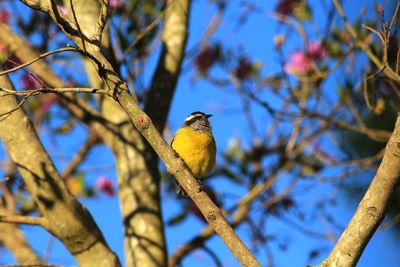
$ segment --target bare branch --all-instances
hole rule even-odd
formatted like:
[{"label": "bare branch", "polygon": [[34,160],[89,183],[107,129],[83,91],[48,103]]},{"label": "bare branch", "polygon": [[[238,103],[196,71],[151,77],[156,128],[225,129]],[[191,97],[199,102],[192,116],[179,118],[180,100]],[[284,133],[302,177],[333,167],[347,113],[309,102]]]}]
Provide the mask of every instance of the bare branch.
[{"label": "bare branch", "polygon": [[[48,154],[39,139],[30,120],[22,109],[18,109],[5,120],[1,121],[0,134],[1,139],[23,178],[27,189],[30,193],[46,223],[41,222],[40,219],[35,219],[11,215],[1,216],[1,221],[34,224],[42,225],[61,240],[69,251],[74,255],[80,266],[91,266],[98,264],[111,267],[120,266],[119,260],[109,248],[96,224],[89,213],[72,195],[61,178]],[[17,105],[16,96],[11,96],[0,97],[0,113],[4,113]],[[14,88],[6,75],[0,77],[0,87]],[[101,259],[97,256],[101,254]]]},{"label": "bare branch", "polygon": [[45,228],[46,228],[47,224],[46,219],[42,217],[33,217],[17,215],[0,215],[0,223],[6,223],[23,224],[41,226]]},{"label": "bare branch", "polygon": [[0,72],[0,76],[6,74],[17,71],[18,70],[30,65],[41,59],[45,58],[50,55],[63,52],[69,51],[73,51],[77,52],[78,51],[76,48],[70,47],[64,47],[66,48],[62,48],[51,51],[44,53],[33,59],[17,66],[13,68],[3,71]]},{"label": "bare branch", "polygon": [[10,89],[4,88],[0,88],[0,92],[5,92],[5,94],[0,94],[0,97],[9,96],[7,95],[25,96],[29,96],[36,95],[42,93],[87,93],[104,94],[108,94],[108,91],[104,89],[90,88],[74,87],[70,87],[72,88],[41,88],[29,90],[15,91]]},{"label": "bare branch", "polygon": [[384,69],[383,71],[386,76],[391,79],[395,81],[400,82],[400,78],[399,74],[398,74],[392,70],[390,66],[386,68],[384,68],[384,66],[385,62],[381,62],[381,60],[377,58],[364,41],[360,39],[356,31],[353,27],[345,14],[342,6],[339,2],[339,0],[333,0],[333,2],[340,16],[341,16],[345,23],[345,25],[350,34],[353,38],[356,45],[363,50],[370,60],[380,69]]},{"label": "bare branch", "polygon": [[331,253],[318,267],[333,266],[355,266],[357,263],[365,247],[383,219],[391,199],[399,186],[400,178],[400,114],[399,112],[396,123],[395,128],[386,146],[384,155],[382,161],[372,182],[366,193],[360,203],[353,217],[339,239]]}]

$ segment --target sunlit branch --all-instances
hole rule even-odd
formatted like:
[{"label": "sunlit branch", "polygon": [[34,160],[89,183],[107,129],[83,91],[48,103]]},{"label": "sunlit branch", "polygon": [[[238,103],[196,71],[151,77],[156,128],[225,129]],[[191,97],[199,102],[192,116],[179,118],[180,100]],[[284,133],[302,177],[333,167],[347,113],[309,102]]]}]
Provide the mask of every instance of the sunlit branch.
[{"label": "sunlit branch", "polygon": [[39,226],[46,227],[47,223],[45,219],[42,217],[35,217],[16,215],[0,215],[0,223],[8,223],[21,224],[34,225]]},{"label": "sunlit branch", "polygon": [[346,27],[350,34],[353,38],[356,45],[363,50],[370,60],[380,69],[384,69],[384,71],[383,71],[387,77],[394,80],[398,82],[400,82],[400,78],[399,74],[393,71],[390,66],[384,67],[386,63],[377,58],[366,43],[361,39],[360,39],[358,34],[351,24],[344,12],[342,5],[339,2],[339,0],[333,0],[333,2],[340,16],[344,21]]},{"label": "sunlit branch", "polygon": [[0,88],[0,92],[4,92],[4,94],[0,94],[0,97],[9,96],[7,95],[26,96],[31,96],[36,95],[42,93],[85,93],[104,94],[108,94],[107,90],[103,89],[92,88],[72,87],[70,88],[41,88],[29,90],[15,91],[10,89],[4,88]]},{"label": "sunlit branch", "polygon": [[50,55],[63,52],[69,51],[73,51],[77,52],[77,49],[73,47],[64,47],[66,48],[62,48],[47,52],[42,54],[35,58],[31,60],[21,64],[13,68],[5,70],[0,72],[0,76],[3,75],[13,72],[28,66],[32,64],[41,59],[45,58]]},{"label": "sunlit branch", "polygon": [[400,175],[400,165],[399,161],[400,155],[400,114],[398,114],[394,130],[386,146],[384,155],[381,163],[366,193],[360,203],[353,217],[340,237],[331,253],[323,262],[318,265],[319,267],[334,266],[355,266],[366,246],[385,216],[390,201],[399,187]]}]

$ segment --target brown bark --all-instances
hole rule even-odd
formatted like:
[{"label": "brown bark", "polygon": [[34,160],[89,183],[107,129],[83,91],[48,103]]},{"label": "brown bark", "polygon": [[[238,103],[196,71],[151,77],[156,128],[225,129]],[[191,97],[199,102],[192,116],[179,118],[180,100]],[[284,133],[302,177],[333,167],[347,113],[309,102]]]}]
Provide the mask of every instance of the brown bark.
[{"label": "brown bark", "polygon": [[399,186],[400,178],[400,112],[397,119],[395,128],[386,146],[384,155],[382,161],[372,182],[366,193],[360,203],[353,217],[342,234],[329,256],[322,263],[318,265],[319,267],[332,266],[348,267],[356,265],[362,253],[366,246],[385,216],[386,211],[391,199]]},{"label": "brown bark", "polygon": [[[119,261],[115,254],[109,249],[99,229],[89,213],[72,195],[68,190],[63,182],[54,165],[42,145],[28,117],[23,110],[20,108],[10,114],[0,122],[0,136],[23,178],[27,189],[30,193],[38,208],[43,217],[43,221],[42,225],[50,232],[61,240],[69,251],[74,255],[80,266],[119,266]],[[3,96],[0,96],[0,114],[6,113],[14,108],[18,105],[17,99],[13,96]],[[14,88],[8,79],[5,75],[0,77],[0,86],[6,88]]]},{"label": "brown bark", "polygon": [[183,161],[175,156],[175,154],[151,122],[150,118],[144,113],[131,95],[127,91],[120,89],[114,95],[116,100],[127,113],[136,127],[146,139],[167,167],[168,172],[174,175],[178,182],[179,182],[201,211],[207,221],[212,227],[243,266],[261,266],[260,264],[236,234],[227,222],[221,211],[212,201],[204,191],[199,191],[199,186],[196,180],[188,169],[184,165]]},{"label": "brown bark", "polygon": [[[110,91],[110,95],[117,101],[128,115],[137,129],[146,139],[159,156],[167,166],[168,171],[174,174],[176,178],[203,213],[205,217],[233,253],[244,266],[261,266],[244,244],[238,237],[226,221],[218,207],[210,200],[206,193],[202,192],[198,193],[198,184],[196,180],[186,168],[181,160],[175,157],[175,153],[172,150],[165,142],[149,118],[141,109],[139,105],[136,101],[128,92],[127,85],[120,79],[118,74],[114,71],[112,66],[100,51],[98,46],[93,42],[84,37],[80,36],[77,32],[76,27],[72,27],[68,22],[59,18],[56,14],[52,13],[51,16],[59,25],[66,35],[72,39],[79,48],[83,49],[84,39],[86,43],[85,54],[91,59],[96,67],[99,74],[105,82],[106,86]],[[47,5],[35,5],[34,7],[46,12],[49,12]],[[23,1],[27,3],[30,1]]]},{"label": "brown bark", "polygon": [[[157,167],[157,162],[146,157],[143,140],[131,124],[123,123],[129,120],[128,116],[115,101],[107,97],[98,97],[101,113],[104,118],[117,125],[123,125],[116,129],[118,134],[101,135],[114,154],[117,169],[119,197],[124,229],[125,261],[127,266],[166,266],[167,253],[160,204],[159,175]],[[97,1],[85,2],[82,6],[82,1],[74,1],[74,11],[82,32],[90,38],[93,36],[100,7]],[[98,88],[104,87],[104,83],[90,59],[84,58],[85,68],[92,86]],[[108,40],[108,33],[104,31],[102,50],[112,54]]]}]

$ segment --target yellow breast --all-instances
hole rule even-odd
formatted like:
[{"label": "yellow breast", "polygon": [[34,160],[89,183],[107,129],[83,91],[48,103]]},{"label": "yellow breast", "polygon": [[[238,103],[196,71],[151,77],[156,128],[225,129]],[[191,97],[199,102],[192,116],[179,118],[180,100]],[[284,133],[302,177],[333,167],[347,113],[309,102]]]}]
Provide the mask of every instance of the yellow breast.
[{"label": "yellow breast", "polygon": [[215,164],[216,152],[216,148],[214,139],[211,134],[203,133],[195,131],[188,127],[185,127],[178,130],[175,136],[171,145],[173,149],[177,152],[186,164],[192,173],[195,177],[200,178],[206,174],[214,168]]}]

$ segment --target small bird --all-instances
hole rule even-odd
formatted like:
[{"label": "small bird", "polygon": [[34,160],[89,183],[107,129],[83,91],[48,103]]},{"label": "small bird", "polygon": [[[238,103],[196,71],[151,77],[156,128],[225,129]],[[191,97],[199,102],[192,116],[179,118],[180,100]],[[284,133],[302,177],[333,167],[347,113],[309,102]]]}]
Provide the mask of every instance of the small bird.
[{"label": "small bird", "polygon": [[[185,120],[181,128],[176,133],[171,143],[172,149],[180,156],[192,173],[193,175],[198,181],[200,185],[200,190],[202,190],[201,182],[201,178],[214,168],[216,159],[216,146],[209,120],[208,120],[212,115],[197,111],[190,114]],[[177,183],[177,195],[181,197],[188,195],[181,186]]]}]

